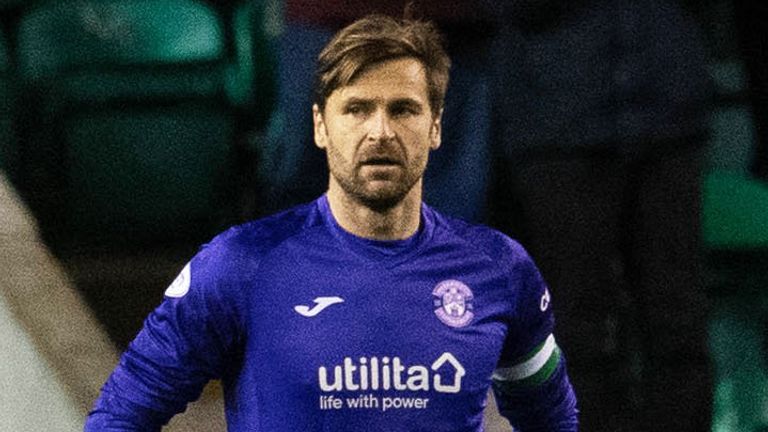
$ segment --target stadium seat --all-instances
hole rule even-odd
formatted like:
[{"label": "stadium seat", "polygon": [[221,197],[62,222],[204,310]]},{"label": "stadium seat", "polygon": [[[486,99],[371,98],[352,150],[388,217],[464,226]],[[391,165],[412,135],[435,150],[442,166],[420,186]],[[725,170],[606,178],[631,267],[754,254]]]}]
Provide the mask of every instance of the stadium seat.
[{"label": "stadium seat", "polygon": [[214,61],[220,59],[224,51],[223,24],[212,8],[203,2],[194,0],[82,0],[78,1],[50,1],[39,5],[25,14],[20,31],[20,48],[28,54],[21,58],[21,66],[25,76],[42,77],[58,74],[66,70],[99,66],[122,66],[148,64],[173,64],[189,62]]},{"label": "stadium seat", "polygon": [[741,62],[736,60],[715,62],[710,70],[719,96],[711,120],[711,136],[708,167],[703,186],[703,239],[709,251],[731,253],[735,251],[768,252],[768,183],[754,178],[749,174],[749,166],[754,154],[757,139],[750,107],[744,95],[747,80]]},{"label": "stadium seat", "polygon": [[704,183],[704,210],[703,215],[704,237],[705,242],[711,250],[730,251],[751,251],[756,252],[762,250],[764,254],[768,255],[768,183],[759,180],[748,178],[741,174],[732,172],[716,171],[707,176]]},{"label": "stadium seat", "polygon": [[266,1],[244,1],[227,7],[231,10],[224,15],[230,16],[230,26],[234,45],[233,62],[227,81],[227,94],[232,103],[246,111],[257,129],[263,129],[272,111],[275,96],[274,71],[275,62],[272,46],[272,39],[277,31],[272,24],[274,11],[268,10]]},{"label": "stadium seat", "polygon": [[[702,217],[703,237],[706,254],[706,281],[712,301],[710,329],[710,343],[716,382],[712,431],[758,431],[765,427],[766,385],[768,381],[764,355],[768,275],[765,270],[768,266],[768,184],[751,176],[748,167],[754,157],[757,137],[748,91],[747,77],[742,59],[734,53],[724,52],[712,60],[711,73],[716,89],[715,107],[711,120],[711,137],[709,149],[709,165],[703,181]],[[723,12],[713,15],[714,23],[724,21]],[[721,43],[723,37],[714,39]]]},{"label": "stadium seat", "polygon": [[209,4],[198,0],[80,0],[43,2],[30,9],[21,19],[18,35],[19,68],[26,85],[28,101],[35,109],[26,120],[24,158],[28,194],[36,197],[36,207],[50,238],[105,243],[119,239],[134,243],[207,237],[226,219],[227,203],[223,201],[231,176],[231,151],[237,129],[237,115],[226,95],[226,80],[231,66],[222,18]]}]

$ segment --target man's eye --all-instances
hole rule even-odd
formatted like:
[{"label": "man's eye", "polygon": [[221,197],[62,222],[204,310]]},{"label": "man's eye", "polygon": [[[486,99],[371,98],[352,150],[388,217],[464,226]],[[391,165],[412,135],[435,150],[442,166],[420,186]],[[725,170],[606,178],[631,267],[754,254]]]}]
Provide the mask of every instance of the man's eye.
[{"label": "man's eye", "polygon": [[360,115],[365,113],[366,112],[365,107],[358,105],[350,105],[345,108],[344,112],[345,114]]},{"label": "man's eye", "polygon": [[418,110],[412,107],[405,105],[397,106],[393,107],[390,111],[392,116],[401,117],[417,115],[419,112]]}]

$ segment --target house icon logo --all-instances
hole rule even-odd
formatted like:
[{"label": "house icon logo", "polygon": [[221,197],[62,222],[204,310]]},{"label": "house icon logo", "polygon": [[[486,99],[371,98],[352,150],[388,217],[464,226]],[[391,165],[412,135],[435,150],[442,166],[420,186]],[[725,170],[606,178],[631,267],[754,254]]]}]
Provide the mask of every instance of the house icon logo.
[{"label": "house icon logo", "polygon": [[[433,387],[437,392],[446,393],[457,393],[461,391],[461,383],[463,378],[466,374],[466,371],[462,364],[450,353],[444,352],[430,367],[435,373],[433,377]],[[441,369],[445,372],[451,371],[453,374],[453,379],[447,379],[439,372]]]}]

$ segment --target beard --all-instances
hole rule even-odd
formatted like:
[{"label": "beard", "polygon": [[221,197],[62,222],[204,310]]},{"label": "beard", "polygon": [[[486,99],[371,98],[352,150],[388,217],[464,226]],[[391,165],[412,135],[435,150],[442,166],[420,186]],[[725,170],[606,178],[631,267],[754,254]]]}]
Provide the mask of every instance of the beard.
[{"label": "beard", "polygon": [[[335,147],[331,145],[327,149],[328,164],[330,173],[346,194],[363,205],[377,212],[386,212],[400,203],[416,185],[422,177],[426,167],[426,158],[418,158],[408,162],[403,158],[387,156],[383,153],[373,150],[363,154],[358,160],[350,163],[345,160]],[[391,165],[394,161],[395,167],[390,170],[378,172],[365,172],[375,169],[378,164],[372,161],[383,159],[388,159]]]}]

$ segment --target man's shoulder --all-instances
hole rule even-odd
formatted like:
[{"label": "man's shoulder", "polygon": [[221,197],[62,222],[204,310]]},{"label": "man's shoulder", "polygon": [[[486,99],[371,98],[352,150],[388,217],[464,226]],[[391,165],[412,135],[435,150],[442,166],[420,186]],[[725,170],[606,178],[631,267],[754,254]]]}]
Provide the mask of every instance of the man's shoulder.
[{"label": "man's shoulder", "polygon": [[301,235],[317,226],[321,223],[315,202],[310,202],[261,218],[233,226],[217,235],[207,244],[203,246],[201,252],[206,251],[217,255],[240,256],[246,255],[251,256],[267,254],[288,239]]},{"label": "man's shoulder", "polygon": [[520,243],[506,234],[492,227],[455,218],[432,210],[434,217],[436,230],[442,236],[451,236],[459,240],[468,246],[486,255],[492,260],[516,260],[522,258],[527,258],[528,254]]}]

